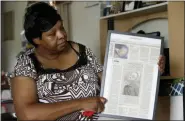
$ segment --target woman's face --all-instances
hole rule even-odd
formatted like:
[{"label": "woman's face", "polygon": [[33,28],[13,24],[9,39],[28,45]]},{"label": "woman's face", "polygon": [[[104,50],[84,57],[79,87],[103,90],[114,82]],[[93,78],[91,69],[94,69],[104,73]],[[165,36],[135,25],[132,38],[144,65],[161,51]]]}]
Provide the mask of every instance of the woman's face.
[{"label": "woman's face", "polygon": [[42,40],[39,41],[38,46],[41,46],[49,50],[54,52],[58,52],[64,50],[67,44],[66,45],[67,41],[67,35],[63,25],[62,21],[58,21],[54,26],[54,27],[49,30],[50,31],[44,32],[42,34]]}]

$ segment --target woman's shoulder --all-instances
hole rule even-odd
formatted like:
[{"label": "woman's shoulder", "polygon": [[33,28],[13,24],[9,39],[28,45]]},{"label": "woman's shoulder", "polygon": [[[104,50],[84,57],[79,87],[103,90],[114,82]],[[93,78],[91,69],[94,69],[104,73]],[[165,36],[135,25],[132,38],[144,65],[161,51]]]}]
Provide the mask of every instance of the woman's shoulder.
[{"label": "woman's shoulder", "polygon": [[14,77],[19,76],[24,76],[32,78],[36,80],[37,76],[37,71],[35,67],[34,62],[32,60],[30,55],[34,52],[34,48],[26,50],[24,50],[19,53],[16,58],[17,58],[16,61],[17,61],[15,66],[14,67]]},{"label": "woman's shoulder", "polygon": [[31,57],[29,55],[33,53],[34,53],[35,48],[31,48],[26,50],[21,50],[17,55],[17,57],[16,55],[17,60],[23,60],[21,61],[29,59]]},{"label": "woman's shoulder", "polygon": [[87,56],[95,56],[95,55],[92,49],[88,46],[84,44],[78,42],[70,41],[71,43],[79,47],[79,51],[78,52],[82,53],[80,54],[85,54]]},{"label": "woman's shoulder", "polygon": [[86,52],[88,50],[88,46],[86,46],[86,45],[79,42],[71,41],[69,41],[70,43],[73,47],[73,48],[79,52]]},{"label": "woman's shoulder", "polygon": [[75,46],[81,46],[88,47],[86,45],[79,42],[73,41],[69,41],[69,43]]}]

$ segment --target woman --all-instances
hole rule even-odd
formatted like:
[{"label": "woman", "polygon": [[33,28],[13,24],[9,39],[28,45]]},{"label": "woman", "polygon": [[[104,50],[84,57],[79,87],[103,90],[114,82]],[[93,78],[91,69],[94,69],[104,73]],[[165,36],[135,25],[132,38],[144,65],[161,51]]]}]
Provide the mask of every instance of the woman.
[{"label": "woman", "polygon": [[[29,50],[19,55],[15,69],[15,76],[12,81],[12,93],[15,106],[16,113],[19,120],[55,120],[59,119],[64,120],[77,120],[85,118],[80,111],[93,111],[99,113],[104,110],[104,106],[106,99],[98,96],[100,89],[99,82],[101,78],[102,66],[98,63],[97,59],[90,49],[83,45],[75,42],[67,41],[67,36],[60,16],[55,9],[47,4],[42,2],[37,3],[32,5],[26,10],[24,25],[25,35],[29,42],[35,46],[35,48]],[[93,117],[89,117],[89,119],[97,119],[96,115],[93,115]]]}]

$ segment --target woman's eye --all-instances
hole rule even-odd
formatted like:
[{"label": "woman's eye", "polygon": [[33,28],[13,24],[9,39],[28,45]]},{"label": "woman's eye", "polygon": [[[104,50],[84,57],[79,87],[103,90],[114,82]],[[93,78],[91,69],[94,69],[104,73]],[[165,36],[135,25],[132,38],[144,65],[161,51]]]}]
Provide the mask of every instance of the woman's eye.
[{"label": "woman's eye", "polygon": [[49,34],[49,36],[54,36],[54,33],[50,33],[52,34]]}]

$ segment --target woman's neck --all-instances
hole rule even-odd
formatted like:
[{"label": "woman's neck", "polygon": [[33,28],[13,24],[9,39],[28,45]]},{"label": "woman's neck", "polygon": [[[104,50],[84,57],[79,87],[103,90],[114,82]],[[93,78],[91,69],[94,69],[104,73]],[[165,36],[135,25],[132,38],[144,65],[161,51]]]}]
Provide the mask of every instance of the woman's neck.
[{"label": "woman's neck", "polygon": [[67,45],[63,50],[58,52],[50,50],[47,48],[40,46],[42,47],[37,47],[35,50],[36,55],[46,59],[49,60],[53,60],[58,59],[61,54],[67,54],[68,53],[70,49],[70,45],[68,43]]}]

